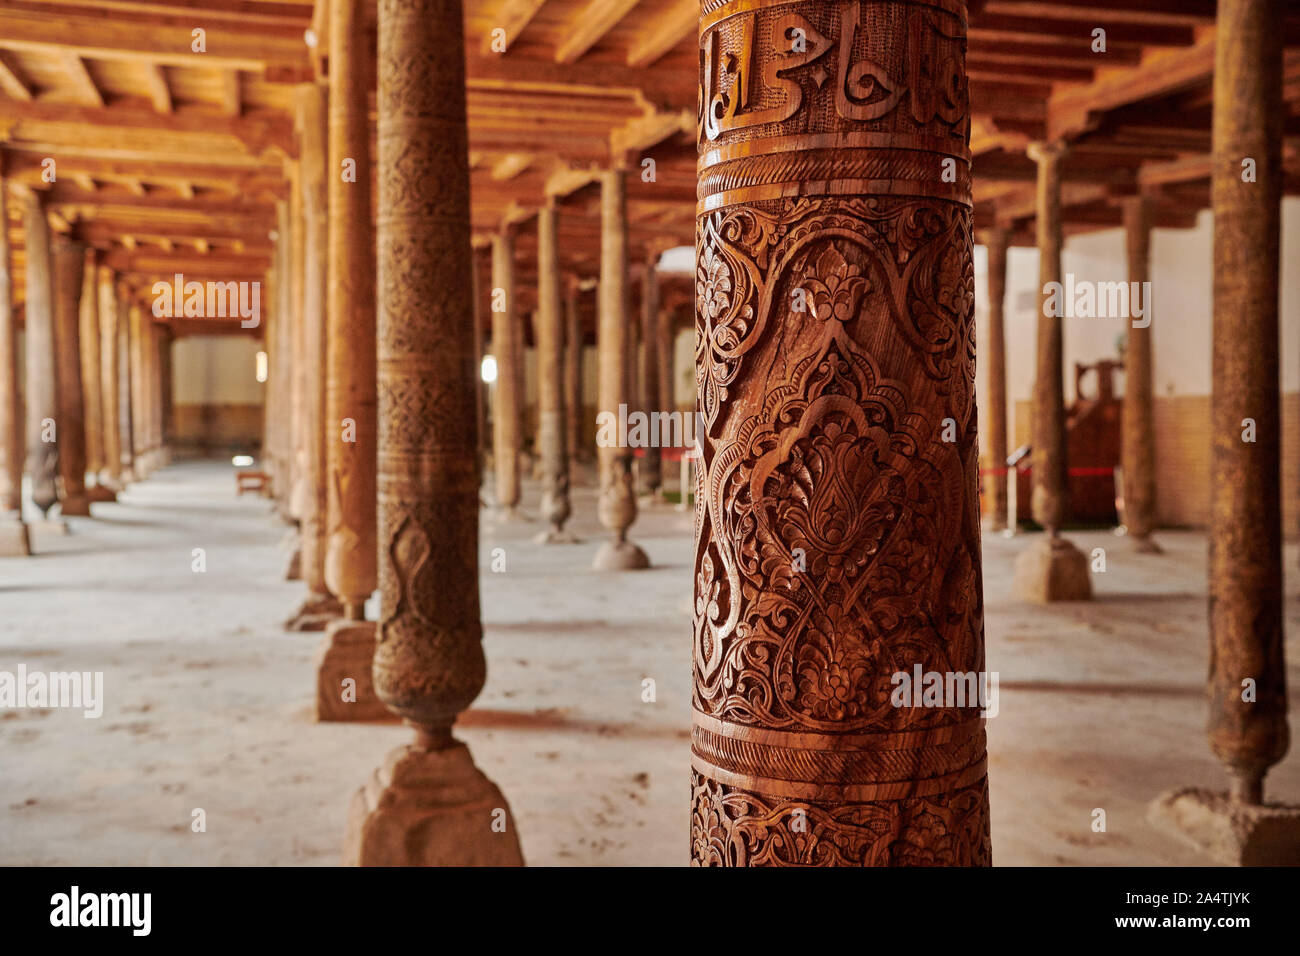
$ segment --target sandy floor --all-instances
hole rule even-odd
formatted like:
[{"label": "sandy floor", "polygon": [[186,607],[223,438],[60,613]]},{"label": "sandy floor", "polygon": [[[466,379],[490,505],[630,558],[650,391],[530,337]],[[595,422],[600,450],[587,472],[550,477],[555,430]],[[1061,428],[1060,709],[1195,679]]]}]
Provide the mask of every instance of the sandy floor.
[{"label": "sandy floor", "polygon": [[[235,497],[230,467],[188,464],[166,469],[74,525],[70,537],[38,536],[33,559],[0,559],[0,669],[103,670],[107,704],[98,721],[68,710],[0,710],[0,864],[335,864],[348,799],[386,751],[410,735],[397,725],[317,725],[310,716],[318,635],[286,634],[280,626],[301,597],[302,585],[283,582],[285,528],[262,499]],[[619,577],[588,570],[600,538],[591,488],[575,494],[579,545],[546,548],[530,541],[538,525],[501,526],[485,517],[481,566],[488,568],[493,547],[506,549],[506,572],[482,574],[489,685],[460,727],[478,762],[507,793],[530,864],[682,864],[688,856],[690,518],[667,507],[641,515],[635,534],[656,568]],[[1010,568],[1024,539],[985,538],[988,665],[1001,673],[1000,714],[989,723],[994,853],[998,864],[1185,864],[1206,862],[1146,825],[1146,802],[1171,785],[1221,783],[1221,774],[1205,743],[1202,689],[1206,661],[1205,538],[1193,533],[1163,533],[1166,557],[1131,556],[1120,538],[1093,532],[1074,536],[1082,547],[1107,547],[1109,567],[1091,604],[1031,610],[1009,597]],[[1291,755],[1269,775],[1270,795],[1300,803],[1300,758]],[[1288,603],[1290,685],[1300,687],[1300,600]],[[191,571],[193,548],[205,548],[207,573]],[[1092,810],[1107,810],[1107,832],[1092,832]],[[207,832],[190,832],[195,807],[206,811]],[[657,701],[642,703],[642,679],[655,679]],[[1288,549],[1289,594],[1296,593],[1296,553]]]}]

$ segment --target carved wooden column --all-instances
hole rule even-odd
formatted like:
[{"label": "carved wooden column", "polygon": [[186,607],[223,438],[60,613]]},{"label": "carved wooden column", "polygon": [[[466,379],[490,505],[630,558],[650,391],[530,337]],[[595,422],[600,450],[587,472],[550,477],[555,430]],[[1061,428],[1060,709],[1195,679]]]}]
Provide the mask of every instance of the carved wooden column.
[{"label": "carved wooden column", "polygon": [[514,272],[514,236],[508,229],[492,236],[492,349],[498,367],[492,408],[494,463],[497,502],[502,520],[518,518],[517,508],[520,497],[519,454],[521,436],[519,411],[521,400],[518,377],[516,371],[519,361],[516,353],[518,342],[514,327],[518,322],[515,303]]},{"label": "carved wooden column", "polygon": [[102,483],[106,463],[101,351],[101,337],[99,269],[97,252],[87,249],[82,282],[80,309],[80,356],[85,413],[86,458],[87,470],[94,482],[86,490],[91,502],[115,501],[116,495]]},{"label": "carved wooden column", "polygon": [[278,463],[274,490],[280,516],[287,522],[292,522],[291,505],[295,465],[294,433],[295,391],[295,332],[296,320],[294,310],[292,232],[288,202],[282,200],[276,203],[277,214],[275,316],[273,328],[276,344],[270,370],[277,396],[276,434]]},{"label": "carved wooden column", "polygon": [[66,516],[89,516],[90,512],[85,483],[86,461],[86,443],[79,326],[81,296],[86,250],[84,245],[60,236],[53,241],[54,337],[58,387],[57,410],[58,471],[62,486],[61,513]]},{"label": "carved wooden column", "polygon": [[130,345],[131,305],[128,294],[123,286],[115,289],[118,319],[116,331],[118,406],[118,422],[121,478],[124,484],[134,482],[138,477],[135,466],[133,431],[135,426],[132,399],[132,384],[135,364]]},{"label": "carved wooden column", "polygon": [[98,285],[100,328],[101,406],[103,411],[102,430],[102,442],[105,460],[100,475],[100,485],[113,492],[122,488],[122,456],[119,397],[118,334],[119,321],[115,274],[106,265],[98,269]]},{"label": "carved wooden column", "polygon": [[[58,401],[49,226],[39,198],[34,192],[24,196],[25,251],[27,262],[25,343],[26,358],[27,469],[30,478],[32,500],[48,521],[48,510],[58,499],[56,480],[58,465]],[[63,526],[56,524],[47,524],[52,530]],[[50,426],[55,429],[51,437]]]},{"label": "carved wooden column", "polygon": [[[620,407],[629,405],[628,371],[629,367],[628,343],[629,335],[627,275],[628,271],[626,196],[625,171],[620,168],[601,171],[601,272],[598,293],[598,415],[608,423],[612,416],[616,438]],[[604,544],[595,556],[594,567],[599,570],[631,570],[649,567],[649,559],[643,550],[627,538],[627,533],[638,512],[632,477],[632,450],[609,440],[609,426],[600,430],[606,433],[606,440],[598,450],[600,493],[598,510],[601,523],[612,532],[612,540]]]},{"label": "carved wooden column", "polygon": [[471,271],[476,370],[476,412],[478,463],[480,482],[487,481],[486,468],[491,455],[491,433],[488,415],[489,402],[487,384],[482,379],[482,366],[486,353],[486,337],[484,327],[485,312],[483,308],[484,294],[479,248],[475,246]]},{"label": "carved wooden column", "polygon": [[[1142,553],[1160,553],[1161,549],[1151,537],[1155,524],[1156,489],[1155,474],[1155,434],[1153,397],[1152,340],[1150,326],[1152,301],[1144,295],[1148,313],[1142,327],[1129,322],[1124,356],[1125,388],[1121,421],[1121,460],[1123,477],[1124,523],[1136,550]],[[1123,213],[1130,288],[1149,281],[1150,207],[1148,198],[1140,195],[1123,200]]]},{"label": "carved wooden column", "polygon": [[578,302],[579,284],[575,276],[569,276],[565,284],[565,351],[564,374],[564,401],[566,417],[566,443],[571,472],[577,465],[580,457],[583,428],[583,394],[582,381],[583,339]]},{"label": "carved wooden column", "polygon": [[[1212,336],[1210,591],[1210,744],[1232,776],[1232,797],[1244,803],[1261,803],[1264,773],[1286,753],[1289,739],[1283,644],[1280,481],[1279,315],[1280,209],[1283,134],[1281,24],[1283,4],[1277,0],[1219,0],[1214,85],[1212,204],[1214,215],[1214,319]],[[1243,681],[1249,678],[1257,685],[1257,700],[1243,702]],[[1243,181],[1243,159],[1254,160],[1254,181]],[[1243,440],[1247,418],[1254,422],[1252,441]]]},{"label": "carved wooden column", "polygon": [[1091,599],[1091,584],[1087,559],[1079,549],[1059,534],[1068,514],[1068,472],[1063,370],[1063,335],[1058,296],[1051,296],[1050,287],[1061,283],[1062,224],[1060,198],[1060,162],[1066,147],[1060,143],[1032,143],[1027,152],[1038,164],[1036,219],[1040,289],[1036,352],[1036,374],[1033,396],[1032,459],[1032,515],[1047,531],[1026,548],[1016,562],[1014,588],[1020,599],[1037,603]]},{"label": "carved wooden column", "polygon": [[979,674],[984,666],[976,441],[969,117],[964,59],[965,5],[943,2],[860,4],[705,0],[700,24],[702,104],[697,265],[697,382],[704,429],[696,514],[692,854],[697,865],[988,865],[990,849],[984,725],[978,706],[893,706],[895,674],[919,670]]},{"label": "carved wooden column", "polygon": [[151,469],[146,453],[147,437],[147,423],[145,407],[145,351],[143,346],[144,318],[139,305],[132,301],[128,307],[127,324],[127,347],[129,355],[129,398],[133,471],[136,479],[143,479],[147,477]]},{"label": "carved wooden column", "polygon": [[478,583],[478,481],[475,464],[474,391],[476,387],[469,266],[471,260],[469,186],[464,60],[445,53],[464,49],[460,0],[379,0],[378,154],[379,174],[378,231],[380,616],[374,668],[375,688],[384,703],[416,729],[416,743],[391,752],[370,783],[353,797],[344,862],[366,865],[522,864],[516,831],[503,795],[474,765],[467,748],[452,736],[453,721],[479,694],[485,679]]},{"label": "carved wooden column", "polygon": [[[374,654],[375,624],[365,620],[365,603],[377,586],[376,463],[377,447],[377,389],[374,238],[371,222],[371,170],[368,101],[374,82],[375,33],[365,27],[363,0],[330,0],[329,212],[328,411],[325,431],[328,453],[329,537],[324,576],[330,591],[343,602],[344,619],[330,624],[318,663],[317,719],[368,719],[385,716],[386,710],[375,695],[370,672]],[[345,699],[343,681],[354,680],[355,698]],[[355,175],[343,174],[350,160]]]},{"label": "carved wooden column", "polygon": [[[647,257],[642,297],[640,369],[639,379],[641,403],[649,421],[660,412],[667,409],[660,395],[659,356],[659,322],[660,300],[657,267],[658,255],[653,253]],[[652,442],[644,451],[640,478],[644,490],[656,500],[662,497],[662,474],[661,451],[658,442]]]},{"label": "carved wooden column", "polygon": [[302,580],[302,533],[308,498],[313,492],[307,475],[308,455],[307,431],[305,424],[308,375],[304,354],[306,340],[304,306],[304,273],[306,252],[301,163],[295,161],[287,163],[290,192],[288,204],[289,247],[288,258],[290,277],[287,290],[291,315],[291,483],[288,506],[289,517],[298,525],[297,540],[286,570],[286,580]]},{"label": "carved wooden column", "polygon": [[303,219],[302,368],[302,467],[300,530],[301,576],[309,591],[298,612],[286,624],[287,629],[297,631],[322,630],[344,610],[337,598],[329,593],[325,576],[325,558],[327,545],[326,444],[339,438],[336,423],[325,421],[326,289],[328,246],[326,116],[326,88],[310,83],[299,85],[296,98],[297,120],[301,146],[300,185]]},{"label": "carved wooden column", "polygon": [[173,333],[171,328],[159,325],[158,329],[159,343],[159,363],[158,368],[160,396],[158,434],[160,446],[161,464],[166,465],[171,464],[171,453],[169,440],[173,433],[173,390],[172,355]]},{"label": "carved wooden column", "polygon": [[0,556],[25,556],[31,553],[28,529],[22,518],[23,445],[22,396],[19,377],[16,326],[14,311],[11,255],[7,203],[7,184],[0,176]]},{"label": "carved wooden column", "polygon": [[991,530],[1006,529],[1008,520],[1007,459],[1007,396],[1004,309],[1009,231],[1001,227],[993,227],[986,232],[988,300],[988,354],[984,359],[987,368],[988,396],[988,414],[983,427],[988,435],[990,474],[987,482]]},{"label": "carved wooden column", "polygon": [[536,333],[539,414],[538,423],[538,448],[543,479],[542,515],[551,527],[537,535],[541,543],[570,543],[576,539],[563,528],[571,513],[569,493],[569,467],[562,376],[564,361],[564,328],[562,322],[562,299],[557,230],[557,212],[554,201],[548,201],[538,213],[538,302]]}]

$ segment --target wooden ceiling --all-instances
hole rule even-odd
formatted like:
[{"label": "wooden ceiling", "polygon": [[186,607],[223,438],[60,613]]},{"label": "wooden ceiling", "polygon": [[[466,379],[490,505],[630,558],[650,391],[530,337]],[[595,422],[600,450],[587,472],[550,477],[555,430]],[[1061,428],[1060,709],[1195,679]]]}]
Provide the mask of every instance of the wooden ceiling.
[{"label": "wooden ceiling", "polygon": [[[296,154],[292,107],[294,85],[327,76],[328,1],[317,0],[0,0],[0,154],[11,189],[9,208],[16,301],[24,299],[24,249],[18,192],[32,188],[45,194],[55,227],[95,246],[132,289],[146,291],[155,279],[179,271],[197,278],[258,278],[270,268],[276,201],[289,196],[289,164]],[[580,278],[599,273],[599,210],[593,172],[612,163],[627,163],[632,262],[694,240],[698,0],[466,0],[466,47],[474,233],[479,249],[503,226],[517,230],[518,287],[528,310],[535,281],[535,212],[548,199],[560,203],[562,265]],[[1032,243],[1034,165],[1023,154],[1027,141],[1053,136],[1070,140],[1062,199],[1070,233],[1118,225],[1117,199],[1144,189],[1155,197],[1157,225],[1186,228],[1207,204],[1215,0],[972,0],[968,53],[977,227],[1006,224],[1018,243]],[[1286,156],[1289,191],[1300,191],[1300,10],[1285,21]],[[1106,30],[1106,52],[1093,52],[1095,29]],[[645,159],[654,159],[654,182],[641,176]],[[203,52],[196,52],[194,29],[203,28]]]}]

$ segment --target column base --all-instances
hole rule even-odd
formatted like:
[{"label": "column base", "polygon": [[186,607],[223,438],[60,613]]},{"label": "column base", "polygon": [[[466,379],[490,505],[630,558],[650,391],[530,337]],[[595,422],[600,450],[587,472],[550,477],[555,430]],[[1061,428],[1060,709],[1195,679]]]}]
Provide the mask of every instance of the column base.
[{"label": "column base", "polygon": [[[372,668],[375,645],[375,622],[336,620],[327,627],[325,639],[315,661],[317,674],[316,719],[320,721],[369,721],[395,719],[393,715],[377,697],[373,685]],[[346,697],[343,682],[350,678],[354,683]]]},{"label": "column base", "polygon": [[83,494],[67,497],[60,502],[60,512],[61,516],[80,517],[91,517],[89,495]]},{"label": "column base", "polygon": [[1135,553],[1144,554],[1159,555],[1165,553],[1160,546],[1152,537],[1148,537],[1132,538],[1132,545]]},{"label": "column base", "polygon": [[1190,844],[1221,863],[1233,866],[1300,866],[1300,806],[1276,804],[1248,805],[1231,801],[1226,793],[1191,787],[1184,787],[1164,793],[1150,804],[1146,818],[1153,826]]},{"label": "column base", "polygon": [[448,748],[428,752],[411,745],[392,750],[368,782],[352,797],[344,843],[343,864],[353,866],[523,866],[523,860],[514,821],[507,803],[499,788],[474,765],[467,746],[457,740]]},{"label": "column base", "polygon": [[295,549],[291,555],[287,565],[284,579],[287,581],[297,581],[302,579],[301,570],[301,553],[300,549]]},{"label": "column base", "polygon": [[38,535],[52,535],[65,536],[71,533],[70,525],[61,518],[43,518],[31,523],[30,529]]},{"label": "column base", "polygon": [[87,497],[91,503],[116,502],[117,498],[116,493],[112,490],[102,485],[95,485],[87,488]]},{"label": "column base", "polygon": [[536,544],[573,544],[582,543],[580,539],[567,530],[552,527],[535,535],[533,539]]},{"label": "column base", "polygon": [[30,540],[27,525],[21,521],[14,519],[0,521],[0,557],[31,556]]},{"label": "column base", "polygon": [[630,541],[607,541],[598,551],[593,562],[593,569],[601,571],[616,571],[645,569],[650,567],[648,556],[640,547]]},{"label": "column base", "polygon": [[1025,549],[1016,561],[1014,575],[1014,592],[1021,600],[1033,603],[1044,604],[1060,601],[1091,600],[1092,594],[1090,572],[1087,558],[1076,546],[1064,538],[1042,535]]},{"label": "column base", "polygon": [[309,594],[296,614],[285,623],[285,630],[295,632],[323,631],[331,624],[343,616],[343,609],[341,603],[331,595]]},{"label": "column base", "polygon": [[498,523],[526,522],[531,520],[526,516],[516,507],[502,507],[498,506],[497,511],[496,519]]}]

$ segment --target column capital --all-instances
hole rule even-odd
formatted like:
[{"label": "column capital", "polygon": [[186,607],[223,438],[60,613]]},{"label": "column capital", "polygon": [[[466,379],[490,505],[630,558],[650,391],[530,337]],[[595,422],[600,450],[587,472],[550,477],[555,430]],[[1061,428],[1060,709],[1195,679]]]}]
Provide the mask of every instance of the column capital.
[{"label": "column capital", "polygon": [[1069,152],[1069,145],[1063,140],[1055,140],[1047,141],[1040,140],[1029,142],[1026,147],[1026,155],[1040,165],[1056,163]]}]

